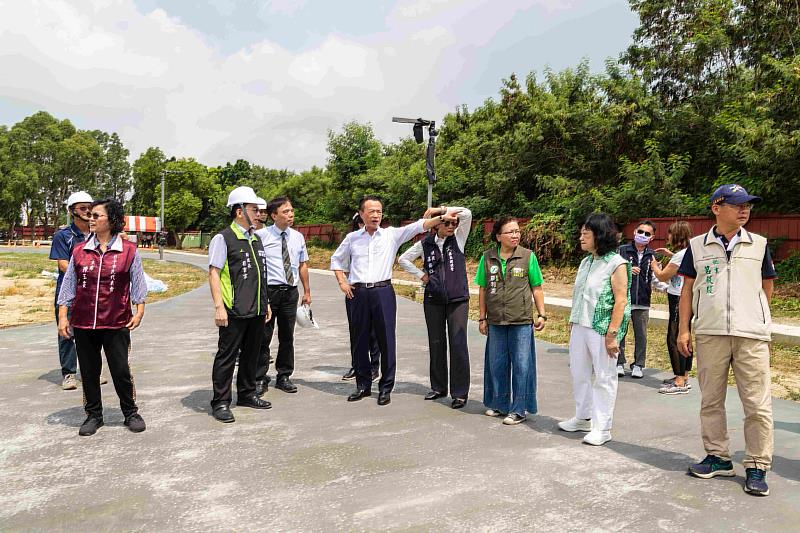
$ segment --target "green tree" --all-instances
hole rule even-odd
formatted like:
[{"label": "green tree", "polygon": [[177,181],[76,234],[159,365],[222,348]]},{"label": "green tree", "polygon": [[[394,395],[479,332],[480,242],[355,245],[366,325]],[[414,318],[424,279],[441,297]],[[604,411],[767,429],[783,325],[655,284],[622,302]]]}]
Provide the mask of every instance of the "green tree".
[{"label": "green tree", "polygon": [[132,167],[134,193],[129,202],[129,209],[132,214],[144,216],[160,216],[160,184],[166,161],[164,153],[157,147],[150,147],[137,158]]},{"label": "green tree", "polygon": [[106,197],[112,197],[123,203],[131,187],[131,166],[128,160],[130,153],[124,146],[117,133],[109,134],[95,129],[92,134],[101,148],[103,155],[103,161],[98,175],[96,188],[99,196]]},{"label": "green tree", "polygon": [[[210,203],[220,196],[220,188],[209,175],[207,168],[200,163],[190,158],[167,163],[165,171],[165,227],[171,231],[175,237],[178,249],[182,248],[182,240],[186,229],[193,227],[198,223],[199,216],[204,207],[204,203]],[[160,183],[156,188],[160,195]]]},{"label": "green tree", "polygon": [[356,207],[361,195],[354,188],[354,181],[356,177],[361,175],[378,165],[381,159],[383,147],[374,134],[371,124],[363,124],[353,121],[344,124],[340,133],[328,130],[328,162],[327,169],[331,174],[334,189],[334,193],[331,199],[337,218],[343,220]]}]

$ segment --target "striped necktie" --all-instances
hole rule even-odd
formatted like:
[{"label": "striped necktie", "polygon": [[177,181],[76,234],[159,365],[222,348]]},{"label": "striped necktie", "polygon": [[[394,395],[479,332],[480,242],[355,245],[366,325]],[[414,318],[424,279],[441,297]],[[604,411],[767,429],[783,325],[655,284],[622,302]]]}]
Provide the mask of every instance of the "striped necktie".
[{"label": "striped necktie", "polygon": [[282,240],[282,254],[283,266],[287,285],[294,285],[294,281],[293,274],[291,266],[291,262],[287,242],[287,235],[285,231],[281,232]]}]

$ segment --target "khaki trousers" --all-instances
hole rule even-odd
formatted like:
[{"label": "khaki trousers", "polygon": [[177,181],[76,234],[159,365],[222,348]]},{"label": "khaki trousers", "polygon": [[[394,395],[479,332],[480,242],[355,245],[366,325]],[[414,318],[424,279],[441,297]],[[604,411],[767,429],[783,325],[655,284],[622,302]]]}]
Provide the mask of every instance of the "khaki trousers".
[{"label": "khaki trousers", "polygon": [[743,406],[744,414],[745,457],[743,463],[746,468],[757,468],[768,470],[771,465],[774,445],[769,356],[769,342],[733,336],[696,335],[696,357],[698,380],[702,396],[700,413],[702,437],[706,453],[730,461],[729,442],[725,406],[729,368],[732,366],[739,396]]}]

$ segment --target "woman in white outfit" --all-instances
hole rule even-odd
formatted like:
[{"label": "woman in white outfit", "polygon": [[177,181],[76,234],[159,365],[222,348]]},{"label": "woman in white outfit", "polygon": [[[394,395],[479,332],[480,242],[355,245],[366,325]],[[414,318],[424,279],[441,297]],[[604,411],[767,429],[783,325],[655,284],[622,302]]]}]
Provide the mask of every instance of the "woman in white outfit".
[{"label": "woman in white outfit", "polygon": [[575,281],[570,319],[571,329],[569,351],[574,396],[576,404],[575,417],[557,424],[561,430],[573,432],[578,431],[589,432],[583,439],[584,443],[599,446],[611,440],[611,430],[618,383],[616,364],[619,348],[619,342],[624,336],[630,316],[629,295],[631,276],[631,265],[615,251],[618,245],[617,230],[609,217],[601,212],[589,216],[581,228],[580,243],[582,250],[590,254],[581,262]]}]

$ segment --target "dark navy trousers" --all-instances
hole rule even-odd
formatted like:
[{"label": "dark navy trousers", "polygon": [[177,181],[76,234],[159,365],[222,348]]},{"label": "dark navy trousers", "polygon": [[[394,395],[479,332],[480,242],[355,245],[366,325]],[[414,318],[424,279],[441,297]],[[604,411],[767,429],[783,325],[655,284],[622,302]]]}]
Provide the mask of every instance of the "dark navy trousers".
[{"label": "dark navy trousers", "polygon": [[361,390],[371,390],[372,378],[372,370],[370,356],[370,335],[373,329],[381,355],[380,360],[381,375],[379,385],[379,392],[391,392],[394,386],[396,365],[396,298],[392,285],[382,287],[364,288],[354,288],[350,308],[354,342],[353,349],[357,388]]},{"label": "dark navy trousers", "polygon": [[[352,321],[352,304],[351,299],[345,297],[345,304],[348,323],[348,328],[350,340],[351,368],[355,370],[355,347],[356,343]],[[370,334],[370,343],[369,347],[371,364],[373,374],[379,372],[380,360],[380,352],[374,330]]]}]

